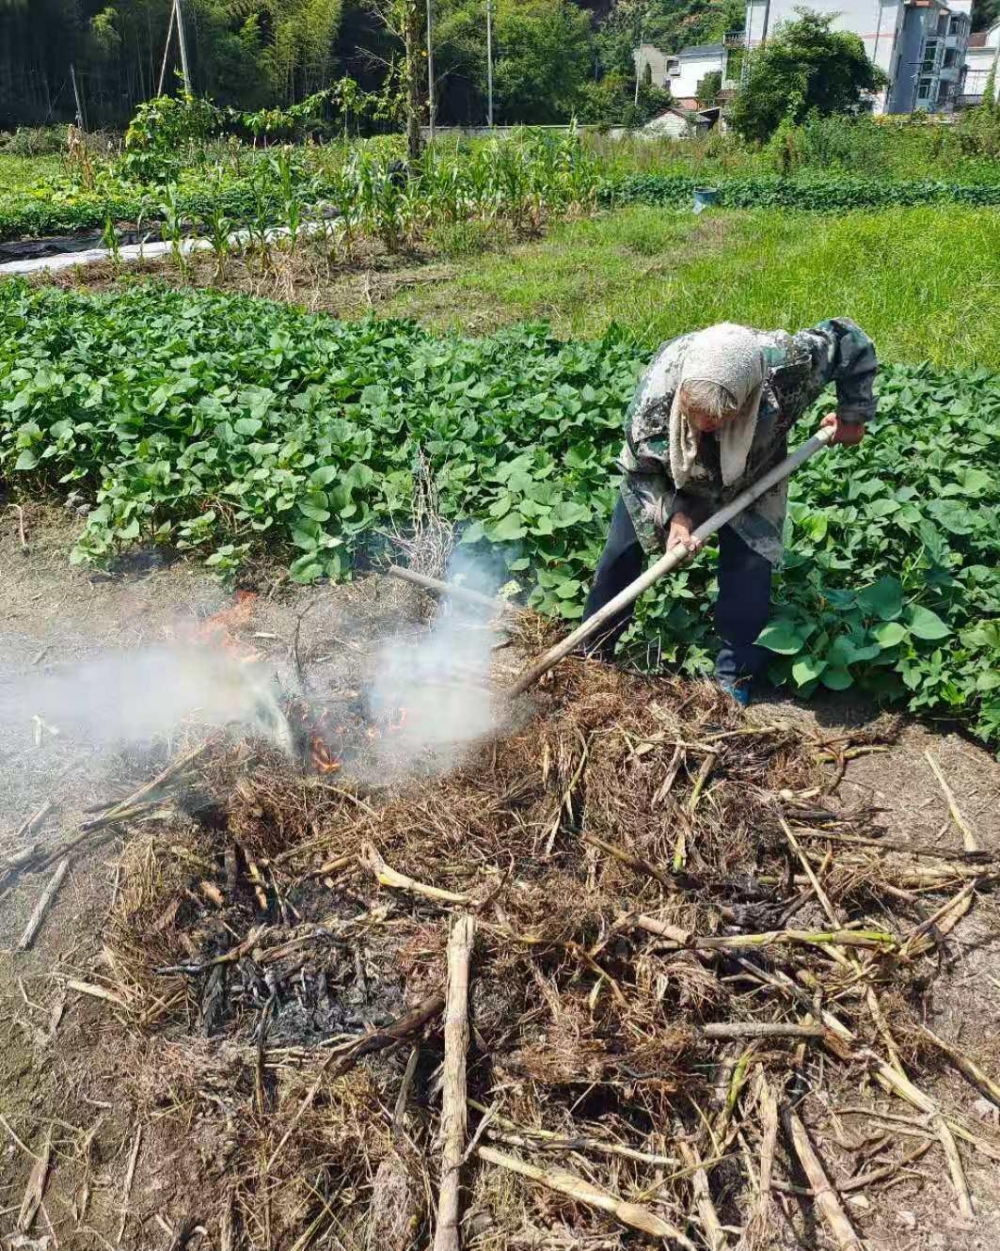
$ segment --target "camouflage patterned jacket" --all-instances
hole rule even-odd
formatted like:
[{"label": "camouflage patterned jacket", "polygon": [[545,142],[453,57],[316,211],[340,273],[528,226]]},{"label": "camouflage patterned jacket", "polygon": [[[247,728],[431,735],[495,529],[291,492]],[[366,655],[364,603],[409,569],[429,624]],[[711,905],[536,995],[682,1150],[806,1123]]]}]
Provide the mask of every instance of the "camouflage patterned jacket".
[{"label": "camouflage patterned jacket", "polygon": [[[625,419],[626,442],[619,462],[624,474],[622,494],[642,546],[649,555],[662,553],[671,516],[682,510],[698,525],[787,455],[787,432],[831,382],[836,385],[838,414],[844,422],[866,422],[876,413],[872,388],[878,367],[873,343],[856,324],[845,318],[835,318],[798,333],[754,331],[769,369],[760,406],[756,430],[743,476],[727,488],[722,484],[717,440],[710,435],[702,439],[695,472],[680,492],[671,481],[668,420],[690,334],[664,344],[643,377]],[[787,480],[759,499],[729,524],[749,546],[773,564],[780,564],[787,492]]]}]

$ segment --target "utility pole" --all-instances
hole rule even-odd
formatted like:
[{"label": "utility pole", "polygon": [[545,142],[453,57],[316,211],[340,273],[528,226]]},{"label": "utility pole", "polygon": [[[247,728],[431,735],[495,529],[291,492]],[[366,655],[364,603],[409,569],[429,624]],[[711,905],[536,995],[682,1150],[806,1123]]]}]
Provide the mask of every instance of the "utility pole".
[{"label": "utility pole", "polygon": [[433,42],[433,0],[426,0],[426,19],[427,29],[426,33],[427,51],[429,140],[430,144],[434,142],[435,132],[436,103],[435,92]]},{"label": "utility pole", "polygon": [[634,107],[638,107],[640,84],[640,72],[641,50],[643,46],[646,15],[646,10],[644,9],[640,18],[638,54],[635,59],[635,74],[636,78],[634,100]]},{"label": "utility pole", "polygon": [[493,65],[492,42],[492,0],[486,0],[487,62],[487,76],[488,102],[487,121],[489,129],[493,129]]},{"label": "utility pole", "polygon": [[181,0],[174,0],[174,6],[176,14],[176,21],[185,89],[187,95],[192,95],[192,88],[183,19]]}]

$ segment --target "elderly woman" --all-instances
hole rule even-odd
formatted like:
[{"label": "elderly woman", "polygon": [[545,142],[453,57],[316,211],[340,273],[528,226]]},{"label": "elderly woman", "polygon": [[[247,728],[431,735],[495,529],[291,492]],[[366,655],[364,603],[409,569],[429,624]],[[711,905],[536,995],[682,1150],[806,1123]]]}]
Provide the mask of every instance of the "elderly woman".
[{"label": "elderly woman", "polygon": [[[873,344],[854,322],[838,317],[797,333],[759,331],[723,323],[664,344],[645,374],[626,416],[626,440],[620,463],[625,476],[584,616],[589,617],[641,574],[644,557],[681,543],[696,551],[695,528],[787,455],[787,431],[832,381],[837,389],[837,408],[821,424],[834,427],[833,443],[858,444],[875,409],[872,386],[878,368]],[[750,684],[766,663],[768,652],[755,643],[769,614],[772,570],[780,561],[788,483],[782,482],[720,530],[716,626],[723,643],[716,664],[717,682],[742,704],[749,702]],[[592,648],[608,660],[631,619],[631,610],[622,614]]]}]

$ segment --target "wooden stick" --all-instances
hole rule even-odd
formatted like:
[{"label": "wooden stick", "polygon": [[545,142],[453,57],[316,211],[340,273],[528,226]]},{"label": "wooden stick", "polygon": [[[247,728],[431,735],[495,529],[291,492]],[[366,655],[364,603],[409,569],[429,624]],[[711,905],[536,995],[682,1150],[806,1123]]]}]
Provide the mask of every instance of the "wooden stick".
[{"label": "wooden stick", "polygon": [[120,1245],[124,1235],[128,1217],[128,1206],[138,1158],[142,1140],[142,1125],[138,1124],[136,1129],[124,1184],[121,1212],[118,1234],[116,1241]]},{"label": "wooden stick", "polygon": [[50,880],[30,917],[26,927],[19,940],[17,946],[17,951],[25,951],[30,947],[41,926],[48,911],[69,869],[71,861],[69,857],[65,857],[61,862]]},{"label": "wooden stick", "polygon": [[88,832],[113,823],[121,817],[125,811],[133,807],[190,765],[215,744],[215,739],[210,739],[179,756],[151,780],[126,797],[103,806],[106,810],[102,816],[82,823],[81,829]]},{"label": "wooden stick", "polygon": [[463,915],[454,923],[448,947],[448,984],[445,1020],[445,1047],[441,1126],[441,1134],[443,1142],[440,1191],[434,1251],[459,1251],[460,1173],[465,1147],[467,1112],[466,1057],[469,1042],[468,1002],[470,963],[475,935],[474,917]]},{"label": "wooden stick", "polygon": [[772,1038],[794,1038],[798,1039],[823,1038],[827,1032],[822,1025],[805,1025],[785,1023],[757,1022],[722,1022],[706,1024],[696,1028],[698,1035],[707,1039]]},{"label": "wooden stick", "polygon": [[463,905],[472,903],[471,897],[422,883],[399,872],[388,866],[372,843],[364,842],[362,849],[362,860],[382,885],[411,892],[439,902]]},{"label": "wooden stick", "polygon": [[950,1176],[958,1198],[960,1211],[964,1220],[971,1221],[975,1219],[971,1196],[965,1176],[964,1169],[955,1139],[951,1129],[942,1115],[935,1118],[935,1127],[938,1133],[948,1165]]},{"label": "wooden stick", "polygon": [[942,919],[948,917],[953,911],[964,905],[966,900],[970,899],[979,884],[977,878],[961,888],[958,893],[938,908],[932,915],[915,927],[901,947],[900,956],[908,956],[925,936],[931,933]]},{"label": "wooden stick", "polygon": [[47,799],[38,810],[27,818],[18,828],[15,833],[15,839],[19,839],[33,832],[41,823],[53,808],[53,801]]},{"label": "wooden stick", "polygon": [[[691,551],[679,543],[670,549],[640,576],[566,637],[547,651],[518,677],[508,692],[508,698],[512,699],[525,692],[546,674],[550,669],[587,639],[591,638],[658,581],[691,558]],[[763,494],[792,473],[809,458],[827,446],[833,435],[832,430],[824,429],[801,445],[798,449],[696,529],[692,538],[703,540],[714,534]]]},{"label": "wooden stick", "polygon": [[28,1233],[42,1202],[48,1177],[51,1156],[52,1136],[52,1128],[51,1123],[47,1130],[41,1153],[35,1160],[22,1201],[18,1217],[18,1228],[23,1233]]},{"label": "wooden stick", "polygon": [[789,1142],[809,1181],[817,1205],[842,1251],[862,1251],[863,1244],[855,1232],[837,1193],[831,1183],[820,1159],[816,1153],[800,1119],[791,1108],[785,1108],[782,1117]]},{"label": "wooden stick", "polygon": [[766,1199],[770,1190],[774,1161],[779,1117],[777,1098],[771,1085],[763,1079],[761,1094],[761,1120],[762,1134],[760,1154],[760,1197],[762,1205],[766,1205]]},{"label": "wooden stick", "polygon": [[526,1178],[578,1202],[605,1211],[621,1223],[652,1237],[672,1239],[687,1251],[697,1251],[693,1243],[678,1229],[640,1205],[626,1202],[613,1194],[562,1168],[543,1169],[489,1147],[481,1145],[476,1153],[480,1159]]},{"label": "wooden stick", "polygon": [[[510,1132],[503,1133],[490,1127],[487,1135],[517,1146],[535,1149],[541,1146],[551,1150],[568,1151],[591,1151],[601,1154],[615,1155],[641,1163],[671,1167],[675,1167],[678,1162],[676,1157],[652,1154],[628,1147],[616,1142],[610,1142],[581,1135],[569,1137],[536,1127],[525,1127],[494,1113],[490,1121]],[[485,1117],[492,1110],[470,1098],[469,1105]]]},{"label": "wooden stick", "polygon": [[[967,1129],[959,1120],[946,1114],[936,1100],[918,1087],[904,1074],[873,1052],[867,1051],[863,1053],[870,1062],[876,1079],[886,1091],[896,1095],[924,1114],[933,1118],[943,1115],[953,1133],[993,1160],[1000,1160],[1000,1147]],[[757,980],[782,991],[812,1011],[813,1005],[810,995],[779,970],[770,972],[737,956],[740,964]],[[856,1047],[859,1041],[856,1035],[830,1011],[822,1008],[818,1014],[822,1024],[828,1029],[827,1046],[835,1039],[848,1048]],[[844,1059],[844,1049],[831,1046],[833,1053]]]},{"label": "wooden stick", "polygon": [[996,853],[984,850],[968,851],[926,846],[888,839],[864,837],[859,835],[843,834],[811,828],[797,828],[797,838],[823,840],[893,852],[932,859],[970,861],[983,863],[994,862],[997,858]]},{"label": "wooden stick", "polygon": [[922,1034],[936,1045],[981,1094],[1000,1108],[1000,1086],[996,1083],[970,1058],[951,1044],[942,1039],[927,1027],[920,1026]]},{"label": "wooden stick", "polygon": [[707,1174],[703,1167],[699,1154],[692,1144],[685,1142],[678,1142],[678,1149],[685,1164],[690,1171],[692,1188],[704,1232],[705,1240],[710,1251],[725,1251],[727,1242],[712,1199]]},{"label": "wooden stick", "polygon": [[390,576],[407,581],[428,590],[459,599],[489,610],[494,613],[503,612],[520,612],[516,606],[462,586],[442,581],[392,564],[387,571]]},{"label": "wooden stick", "polygon": [[127,1007],[126,1001],[119,995],[101,986],[69,978],[66,983],[67,989],[112,1003],[123,1008]]},{"label": "wooden stick", "polygon": [[665,938],[679,947],[694,950],[714,950],[737,949],[787,944],[813,945],[823,947],[835,945],[877,950],[891,950],[896,944],[896,938],[887,932],[872,930],[851,930],[811,931],[789,930],[769,931],[757,934],[710,936],[693,935],[679,928],[640,914],[630,920],[635,927]]},{"label": "wooden stick", "polygon": [[606,841],[593,834],[585,832],[580,835],[581,840],[604,851],[635,871],[647,874],[652,877],[668,890],[675,891],[677,887],[677,882],[667,874],[649,862],[635,856],[614,844]]},{"label": "wooden stick", "polygon": [[955,796],[930,750],[926,748],[925,756],[932,769],[945,797],[951,817],[962,834],[964,847],[967,852],[977,852],[981,849],[979,843],[971,828],[967,823],[959,810]]},{"label": "wooden stick", "polygon": [[835,926],[840,926],[840,919],[814,871],[808,857],[804,853],[784,816],[779,816],[779,822],[787,840],[798,858],[830,922]]}]

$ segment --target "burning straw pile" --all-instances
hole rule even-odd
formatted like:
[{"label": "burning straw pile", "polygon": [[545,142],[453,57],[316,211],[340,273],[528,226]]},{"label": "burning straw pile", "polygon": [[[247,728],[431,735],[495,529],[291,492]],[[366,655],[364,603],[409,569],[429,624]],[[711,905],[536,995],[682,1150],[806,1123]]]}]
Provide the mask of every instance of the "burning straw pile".
[{"label": "burning straw pile", "polygon": [[[953,1186],[964,1215],[972,1214],[962,1154],[1000,1159],[1000,1139],[920,1088],[922,1062],[952,1062],[994,1103],[1000,1092],[974,1063],[916,1026],[907,1003],[914,984],[932,978],[954,928],[993,873],[985,854],[889,846],[868,809],[845,810],[831,795],[847,758],[892,734],[888,721],[857,737],[820,741],[766,713],[748,719],[712,689],[570,661],[538,693],[519,726],[478,745],[452,773],[380,787],[354,773],[295,764],[261,744],[203,747],[173,777],[176,819],[131,842],[107,950],[107,986],[124,1018],[154,1037],[144,1090],[152,1102],[192,1105],[225,1136],[216,1210],[198,1213],[224,1246],[400,1248],[616,1247],[644,1238],[683,1248],[777,1247],[787,1225],[818,1212],[823,1245],[858,1246],[857,1217],[845,1193],[899,1181],[920,1157]],[[900,1097],[880,1125],[882,1154],[844,1185],[807,1131],[810,1089],[855,1106],[859,1084]],[[338,732],[363,744],[370,728],[346,722]]]}]

